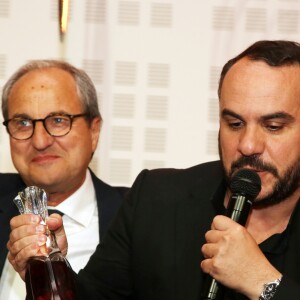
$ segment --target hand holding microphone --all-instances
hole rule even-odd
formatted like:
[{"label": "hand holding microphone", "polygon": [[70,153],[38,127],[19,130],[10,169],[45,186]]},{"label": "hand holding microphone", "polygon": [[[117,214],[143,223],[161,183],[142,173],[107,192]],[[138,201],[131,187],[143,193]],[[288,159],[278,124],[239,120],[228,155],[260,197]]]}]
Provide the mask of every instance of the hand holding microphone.
[{"label": "hand holding microphone", "polygon": [[[235,225],[238,223],[243,226],[246,224],[252,205],[253,200],[257,197],[261,189],[261,182],[259,177],[255,172],[248,169],[242,169],[235,173],[231,180],[230,187],[232,194],[228,205],[226,214],[231,220],[223,216],[219,216],[214,219],[212,226],[212,230],[207,232],[206,239],[208,243],[203,246],[202,251],[206,259],[201,264],[202,269],[214,276],[207,275],[201,293],[201,299],[205,299],[209,300],[218,298],[222,292],[222,286],[212,277],[219,277],[219,269],[226,269],[228,277],[223,280],[223,285],[228,281],[230,286],[232,278],[237,278],[236,268],[231,268],[230,265],[241,268],[246,264],[247,257],[244,254],[247,249],[238,249],[246,245],[252,244],[254,248],[258,248],[255,242],[245,229]],[[239,235],[238,243],[233,239],[237,235]],[[243,245],[239,241],[244,239],[248,239]],[[239,228],[239,232],[230,233],[230,230],[237,230]],[[245,270],[240,269],[242,274]],[[213,257],[214,261],[209,259]]]}]

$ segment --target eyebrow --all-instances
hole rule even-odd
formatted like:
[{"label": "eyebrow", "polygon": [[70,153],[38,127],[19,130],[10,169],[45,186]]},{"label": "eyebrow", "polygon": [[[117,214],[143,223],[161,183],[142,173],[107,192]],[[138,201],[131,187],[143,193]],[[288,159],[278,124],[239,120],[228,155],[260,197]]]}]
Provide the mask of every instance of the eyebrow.
[{"label": "eyebrow", "polygon": [[[13,115],[11,119],[18,118],[31,119],[33,118],[28,115],[29,114],[23,113],[18,113],[14,115]],[[51,116],[60,115],[67,114],[67,112],[63,111],[57,111],[49,113],[46,117]]]},{"label": "eyebrow", "polygon": [[[279,112],[276,112],[262,116],[261,119],[264,121],[266,121],[274,119],[283,119],[289,122],[290,122],[294,121],[294,117],[291,115],[287,113],[282,111],[277,111]],[[241,120],[244,121],[243,117],[236,113],[228,109],[224,109],[221,114],[222,117],[230,116]]]},{"label": "eyebrow", "polygon": [[24,113],[18,113],[14,115],[13,115],[11,119],[19,118],[30,119],[29,115]]},{"label": "eyebrow", "polygon": [[291,115],[285,112],[279,111],[280,112],[276,112],[263,116],[262,115],[262,119],[266,121],[272,119],[283,119],[289,121],[289,122],[294,121],[294,117]]},{"label": "eyebrow", "polygon": [[223,117],[230,116],[241,120],[244,121],[242,117],[238,114],[228,109],[223,109],[225,110],[222,110],[221,116]]}]

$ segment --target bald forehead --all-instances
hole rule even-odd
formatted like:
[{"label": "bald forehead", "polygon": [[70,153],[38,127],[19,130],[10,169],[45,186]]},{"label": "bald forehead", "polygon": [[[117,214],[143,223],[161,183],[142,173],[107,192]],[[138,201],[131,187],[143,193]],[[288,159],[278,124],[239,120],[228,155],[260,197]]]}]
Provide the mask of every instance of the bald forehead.
[{"label": "bald forehead", "polygon": [[35,90],[42,90],[47,91],[57,89],[63,89],[72,93],[77,94],[76,82],[70,73],[58,68],[50,67],[48,68],[38,69],[30,71],[18,79],[13,86],[9,94],[9,98],[13,97],[13,96],[16,91],[24,93],[31,92]]},{"label": "bald forehead", "polygon": [[271,73],[286,74],[299,75],[300,73],[300,66],[299,64],[295,64],[278,66],[271,66],[264,61],[262,60],[253,60],[247,57],[244,57],[235,63],[228,71],[224,78],[224,80],[229,77],[232,76],[238,76],[244,73],[253,73],[257,75],[261,73]]},{"label": "bald forehead", "polygon": [[17,80],[14,86],[25,84],[23,83],[29,84],[30,82],[35,83],[39,83],[37,82],[44,83],[50,85],[54,85],[61,81],[62,80],[65,82],[69,82],[69,83],[74,85],[75,84],[75,80],[73,79],[72,75],[67,72],[67,71],[57,68],[53,67],[48,67],[50,68],[37,69],[29,71]]},{"label": "bald forehead", "polygon": [[[248,58],[243,58],[233,65],[226,75],[225,75],[221,91],[221,98],[224,91],[229,88],[231,89],[231,92],[247,90],[249,93],[249,87],[252,87],[252,93],[256,94],[256,93],[260,92],[265,91],[266,93],[278,84],[287,84],[295,90],[300,92],[300,67],[298,64],[278,66],[269,66],[266,62],[262,61],[252,60]],[[285,86],[283,85],[280,87],[282,88]]]}]

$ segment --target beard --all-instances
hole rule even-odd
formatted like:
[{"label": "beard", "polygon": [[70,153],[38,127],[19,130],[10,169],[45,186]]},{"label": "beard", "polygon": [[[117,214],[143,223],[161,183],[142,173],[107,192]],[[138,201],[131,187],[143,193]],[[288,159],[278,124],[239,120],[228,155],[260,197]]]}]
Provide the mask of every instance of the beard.
[{"label": "beard", "polygon": [[[257,170],[269,172],[275,177],[276,181],[273,187],[271,192],[264,197],[258,198],[254,201],[253,206],[256,208],[270,206],[276,204],[281,203],[295,192],[299,186],[300,182],[300,159],[286,169],[284,173],[280,177],[278,170],[273,164],[267,163],[260,159],[256,154],[252,156],[243,156],[238,159],[232,163],[230,171],[226,171],[223,163],[223,167],[226,175],[226,180],[230,182],[232,175],[235,171],[244,167],[251,167]],[[220,151],[220,156],[222,161],[222,156]]]}]

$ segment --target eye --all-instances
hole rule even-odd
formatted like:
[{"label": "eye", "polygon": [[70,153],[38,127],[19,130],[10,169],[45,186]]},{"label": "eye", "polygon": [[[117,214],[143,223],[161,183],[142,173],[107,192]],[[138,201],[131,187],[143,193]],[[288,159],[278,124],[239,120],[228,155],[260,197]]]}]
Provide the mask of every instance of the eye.
[{"label": "eye", "polygon": [[271,122],[273,123],[269,123],[265,124],[265,128],[270,131],[279,131],[283,129],[284,128],[284,124],[277,122]]},{"label": "eye", "polygon": [[29,119],[13,119],[12,122],[13,126],[17,127],[18,128],[23,128],[27,127],[32,126],[32,121]]},{"label": "eye", "polygon": [[244,126],[244,122],[242,120],[236,119],[227,119],[226,122],[228,127],[234,130],[237,130],[243,127]]},{"label": "eye", "polygon": [[70,122],[70,119],[66,116],[56,115],[58,116],[51,116],[46,119],[47,124],[54,127],[60,127],[69,126]]},{"label": "eye", "polygon": [[63,123],[64,122],[64,118],[60,117],[53,117],[52,121],[54,122],[52,123],[60,124],[58,123]]},{"label": "eye", "polygon": [[231,128],[237,129],[243,126],[243,122],[241,121],[237,121],[233,122],[230,122],[229,125]]}]

